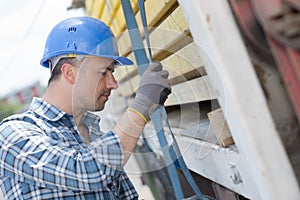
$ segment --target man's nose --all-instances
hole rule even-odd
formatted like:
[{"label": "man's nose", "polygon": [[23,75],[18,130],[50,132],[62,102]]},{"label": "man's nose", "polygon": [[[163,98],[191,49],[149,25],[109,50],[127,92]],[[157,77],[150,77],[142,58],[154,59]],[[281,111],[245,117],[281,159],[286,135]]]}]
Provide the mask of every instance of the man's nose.
[{"label": "man's nose", "polygon": [[112,89],[117,89],[118,88],[118,84],[116,80],[115,79],[114,75],[112,73],[108,73],[110,74],[107,76],[106,85],[107,83],[107,88]]}]

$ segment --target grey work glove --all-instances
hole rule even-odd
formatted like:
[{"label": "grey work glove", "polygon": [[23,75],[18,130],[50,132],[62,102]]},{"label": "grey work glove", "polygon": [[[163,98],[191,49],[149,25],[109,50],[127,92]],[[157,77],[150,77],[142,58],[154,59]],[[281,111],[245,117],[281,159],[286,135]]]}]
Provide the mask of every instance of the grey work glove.
[{"label": "grey work glove", "polygon": [[169,74],[167,70],[162,70],[162,63],[151,63],[146,70],[142,76],[140,82],[136,95],[134,100],[129,107],[130,111],[131,110],[137,111],[138,113],[143,115],[146,122],[150,120],[150,115],[161,105],[163,105],[171,91],[171,87],[168,78]]}]

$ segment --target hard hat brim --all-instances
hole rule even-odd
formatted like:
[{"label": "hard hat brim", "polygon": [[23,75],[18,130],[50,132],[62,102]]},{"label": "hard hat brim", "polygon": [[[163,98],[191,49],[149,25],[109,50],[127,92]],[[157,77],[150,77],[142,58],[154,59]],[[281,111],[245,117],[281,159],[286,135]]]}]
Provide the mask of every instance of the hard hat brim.
[{"label": "hard hat brim", "polygon": [[[101,56],[95,55],[91,55],[93,56],[107,58],[112,59],[116,61],[116,66],[131,65],[135,64],[134,63],[133,61],[125,57],[119,56],[102,55]],[[40,63],[43,66],[47,68],[49,68],[49,62],[48,64],[47,59],[42,59]],[[82,55],[84,55],[83,53]]]},{"label": "hard hat brim", "polygon": [[125,57],[119,56],[103,56],[103,57],[112,59],[116,61],[118,63],[115,65],[119,66],[126,65],[132,65],[134,64],[133,61]]}]

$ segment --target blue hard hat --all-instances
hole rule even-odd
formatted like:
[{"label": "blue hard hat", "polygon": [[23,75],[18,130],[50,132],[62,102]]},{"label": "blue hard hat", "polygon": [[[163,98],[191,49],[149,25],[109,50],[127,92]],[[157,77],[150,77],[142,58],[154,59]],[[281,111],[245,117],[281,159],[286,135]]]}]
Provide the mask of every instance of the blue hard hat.
[{"label": "blue hard hat", "polygon": [[54,57],[67,54],[74,55],[86,55],[103,57],[113,59],[120,65],[132,65],[133,63],[130,59],[120,56],[119,55],[117,47],[116,40],[112,32],[108,26],[103,22],[97,19],[84,16],[86,17],[77,17],[71,18],[64,20],[55,26],[50,33],[47,38],[44,52],[43,57],[39,63],[43,66],[49,68],[49,60]]}]

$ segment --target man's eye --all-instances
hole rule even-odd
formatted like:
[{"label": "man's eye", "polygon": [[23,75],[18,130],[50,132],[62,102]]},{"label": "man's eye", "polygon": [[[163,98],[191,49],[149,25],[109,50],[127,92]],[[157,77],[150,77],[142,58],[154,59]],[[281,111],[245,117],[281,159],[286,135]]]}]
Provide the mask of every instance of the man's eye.
[{"label": "man's eye", "polygon": [[103,72],[99,72],[100,77],[101,76],[106,75],[107,72],[105,71]]}]

